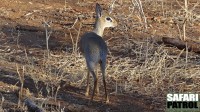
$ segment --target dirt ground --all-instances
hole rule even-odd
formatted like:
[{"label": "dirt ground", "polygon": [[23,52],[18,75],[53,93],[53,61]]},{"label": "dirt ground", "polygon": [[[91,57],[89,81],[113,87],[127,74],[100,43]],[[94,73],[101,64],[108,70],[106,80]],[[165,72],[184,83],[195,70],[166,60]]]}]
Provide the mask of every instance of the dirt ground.
[{"label": "dirt ground", "polygon": [[[78,4],[78,0],[66,0],[67,2],[63,0],[0,0],[0,60],[0,97],[1,101],[0,106],[0,111],[18,112],[27,111],[23,103],[26,98],[33,100],[38,105],[42,105],[42,108],[46,111],[54,111],[52,112],[63,111],[69,112],[72,111],[91,111],[114,112],[157,112],[165,110],[165,95],[160,93],[161,95],[155,92],[159,97],[155,98],[151,95],[145,94],[138,90],[148,84],[153,80],[143,79],[144,83],[138,86],[137,90],[131,90],[128,92],[123,89],[120,93],[115,93],[115,79],[109,78],[108,83],[108,90],[111,94],[109,95],[110,99],[110,104],[105,104],[104,97],[103,86],[100,87],[101,95],[95,97],[93,104],[87,105],[90,98],[84,95],[85,89],[85,79],[81,76],[76,76],[71,74],[82,74],[82,72],[86,72],[84,64],[77,64],[84,62],[80,53],[74,55],[74,48],[76,41],[76,39],[86,31],[90,31],[92,29],[95,15],[94,11],[97,0],[80,0]],[[132,9],[129,0],[121,1],[117,1],[112,13],[118,22],[118,27],[111,29],[105,29],[104,38],[108,44],[110,55],[107,57],[111,67],[114,62],[123,58],[136,59],[137,54],[132,50],[138,46],[126,46],[129,42],[142,43],[148,39],[156,46],[160,46],[161,37],[165,36],[172,37],[178,37],[179,35],[178,22],[183,20],[174,20],[179,12],[178,11],[173,14],[174,18],[170,14],[173,12],[167,12],[167,8],[163,9],[165,12],[165,16],[162,15],[163,11],[159,10],[161,6],[159,1],[154,4],[154,2],[147,3],[148,0],[143,0],[144,5],[143,5],[145,16],[146,14],[148,25],[148,30],[144,32],[143,21]],[[188,25],[186,32],[188,37],[194,40],[200,41],[200,20],[197,20]],[[48,31],[51,31],[49,42],[49,48],[51,56],[48,59],[46,48],[46,38],[44,25],[45,21],[49,23]],[[191,53],[193,65],[199,70],[200,60],[199,54]],[[164,7],[170,7],[173,3],[173,10],[181,9],[175,0],[169,0],[168,2],[164,2]],[[169,54],[175,56],[179,55],[179,50],[173,47],[164,47],[160,49],[169,49]],[[101,0],[103,1],[98,1],[102,6],[104,10],[108,10],[108,6],[112,3],[108,0]],[[188,83],[192,81],[199,83],[198,81],[200,78],[186,80],[182,79]],[[23,93],[22,98],[19,99],[22,82],[24,82],[23,87]],[[195,9],[196,13],[200,15],[200,6],[198,5]],[[74,69],[66,69],[62,71],[64,65]],[[195,4],[196,0],[191,0],[190,4]],[[136,79],[134,83],[138,84],[141,82]],[[115,60],[111,60],[112,56],[116,57]],[[194,91],[199,92],[199,87]],[[123,46],[117,46],[120,42]],[[138,62],[138,66],[143,64]],[[18,103],[20,99],[22,103]],[[156,89],[155,91],[160,91]]]}]

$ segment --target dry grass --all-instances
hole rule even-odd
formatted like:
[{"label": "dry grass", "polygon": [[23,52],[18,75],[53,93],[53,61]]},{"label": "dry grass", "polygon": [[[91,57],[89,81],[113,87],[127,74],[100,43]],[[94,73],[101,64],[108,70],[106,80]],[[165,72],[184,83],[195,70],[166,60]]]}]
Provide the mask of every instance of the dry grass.
[{"label": "dry grass", "polygon": [[[177,24],[175,30],[180,32],[178,34],[173,32],[171,33],[160,34],[159,29],[152,30],[151,24],[152,20],[147,20],[149,23],[148,27],[151,37],[146,37],[139,41],[135,40],[134,36],[135,32],[144,33],[143,21],[138,10],[134,10],[134,5],[127,5],[132,2],[127,0],[122,2],[122,6],[116,4],[113,10],[113,14],[119,19],[119,26],[116,30],[117,34],[109,33],[111,34],[105,33],[106,37],[112,36],[114,37],[106,40],[109,48],[110,53],[108,57],[107,67],[106,71],[107,75],[107,81],[111,94],[121,94],[126,93],[133,94],[136,92],[140,94],[148,96],[152,98],[156,101],[160,100],[164,102],[166,98],[166,93],[181,93],[194,92],[200,94],[200,56],[196,54],[184,50],[180,51],[175,48],[169,48],[164,45],[155,43],[152,39],[158,36],[163,36],[165,35],[172,36],[182,35],[182,33],[189,32],[189,31],[180,28],[178,22],[182,21],[181,17],[187,17],[188,22],[183,24],[187,24],[186,27],[192,24],[196,24],[199,20],[199,11],[194,10],[200,5],[192,5],[192,11],[186,12],[188,16],[185,16],[186,9],[184,10],[178,6],[169,7],[169,4],[177,3],[175,1],[172,3],[167,2],[167,0],[156,1],[146,0],[142,1],[143,7],[148,6],[144,10],[145,17],[155,16],[153,21],[162,25]],[[85,88],[86,68],[85,60],[78,50],[77,43],[82,26],[80,25],[77,29],[76,35],[69,34],[73,44],[72,48],[66,49],[70,52],[62,52],[49,51],[47,45],[48,54],[46,50],[36,49],[29,49],[29,51],[20,46],[18,40],[14,40],[19,47],[17,49],[13,49],[6,44],[0,45],[1,50],[0,59],[8,62],[4,63],[10,66],[4,68],[12,70],[13,71],[17,71],[19,77],[14,77],[20,79],[20,84],[22,84],[21,91],[22,91],[24,75],[32,78],[39,95],[37,96],[42,96],[42,91],[38,83],[42,82],[46,85],[47,99],[52,98],[56,99],[59,92],[60,86],[63,81],[68,85],[80,88]],[[120,13],[116,13],[120,7],[126,9],[130,8],[128,12]],[[145,13],[148,9],[159,13],[151,16],[151,12]],[[14,58],[15,62],[19,63],[16,67],[12,62],[10,62],[10,58]],[[1,99],[0,112],[4,101],[4,96],[1,96]],[[170,32],[174,29],[169,29],[162,32]],[[39,52],[40,56],[31,55],[33,54]],[[178,4],[184,4],[179,0]],[[68,32],[72,31],[69,27]],[[2,33],[1,36],[5,36]],[[22,73],[19,73],[21,69]]]}]

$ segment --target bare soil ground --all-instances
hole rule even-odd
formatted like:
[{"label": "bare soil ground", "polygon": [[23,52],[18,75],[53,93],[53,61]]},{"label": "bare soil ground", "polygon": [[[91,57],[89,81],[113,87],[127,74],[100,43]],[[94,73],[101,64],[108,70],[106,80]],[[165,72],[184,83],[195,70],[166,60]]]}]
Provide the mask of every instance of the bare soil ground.
[{"label": "bare soil ground", "polygon": [[[106,105],[104,98],[103,86],[100,87],[100,96],[95,96],[93,104],[88,105],[89,97],[84,96],[85,88],[86,67],[84,59],[78,50],[77,41],[82,34],[86,31],[90,31],[93,27],[95,6],[96,0],[79,0],[65,0],[34,0],[1,0],[0,3],[0,96],[1,101],[0,106],[0,111],[27,111],[27,107],[23,105],[27,98],[32,100],[40,107],[46,111],[77,111],[128,112],[154,112],[165,111],[166,94],[170,92],[191,92],[200,93],[200,55],[186,50],[182,50],[163,44],[161,38],[164,36],[176,38],[183,34],[182,26],[184,15],[184,11],[180,5],[184,6],[183,1],[179,0],[166,0],[160,1],[142,0],[144,13],[147,18],[147,29],[145,32],[143,19],[141,19],[139,12],[130,0],[120,0],[116,2],[112,13],[118,22],[118,26],[113,29],[106,29],[103,37],[107,42],[109,49],[109,53],[107,65],[107,79],[110,103]],[[198,0],[190,0],[189,5],[190,9],[195,8],[191,11],[186,28],[186,37],[196,41],[200,41],[200,5],[196,5]],[[49,47],[49,57],[46,48],[46,37],[44,25],[44,21],[49,22],[50,26],[47,30],[50,32]],[[102,5],[104,10],[108,10],[108,8],[112,2],[108,0],[97,1]],[[99,84],[102,85],[101,77]]]}]

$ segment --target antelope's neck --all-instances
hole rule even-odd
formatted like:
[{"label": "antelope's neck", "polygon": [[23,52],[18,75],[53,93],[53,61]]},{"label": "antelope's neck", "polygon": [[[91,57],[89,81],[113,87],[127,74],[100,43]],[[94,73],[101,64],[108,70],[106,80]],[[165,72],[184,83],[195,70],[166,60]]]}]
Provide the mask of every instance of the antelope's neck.
[{"label": "antelope's neck", "polygon": [[96,22],[94,27],[93,32],[102,37],[103,35],[104,29],[105,29],[101,24],[100,22]]}]

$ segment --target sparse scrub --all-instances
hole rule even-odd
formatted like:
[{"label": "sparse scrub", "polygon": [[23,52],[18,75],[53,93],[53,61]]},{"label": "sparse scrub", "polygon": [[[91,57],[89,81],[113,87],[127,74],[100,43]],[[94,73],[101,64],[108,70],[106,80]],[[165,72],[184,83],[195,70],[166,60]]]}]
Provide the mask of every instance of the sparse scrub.
[{"label": "sparse scrub", "polygon": [[[99,1],[104,10],[108,8],[107,2],[109,2],[112,13],[119,24],[114,30],[106,30],[104,38],[108,46],[109,50],[106,69],[108,92],[111,99],[111,105],[106,105],[101,102],[101,97],[97,97],[93,107],[85,106],[89,98],[85,98],[84,93],[86,82],[86,66],[84,58],[79,51],[78,42],[82,33],[89,30],[93,27],[84,23],[93,23],[94,9],[94,1],[82,1],[78,4],[67,1],[57,1],[55,3],[50,0],[44,3],[46,4],[31,2],[35,5],[30,5],[30,10],[42,7],[29,15],[30,11],[23,9],[14,9],[15,7],[9,9],[3,8],[7,6],[2,2],[5,6],[0,8],[1,16],[6,16],[1,18],[0,23],[1,28],[0,35],[1,40],[0,43],[0,96],[1,100],[0,105],[0,110],[7,111],[11,106],[13,110],[27,110],[22,104],[24,100],[20,97],[26,95],[22,90],[29,90],[32,94],[28,97],[40,107],[44,110],[49,111],[95,111],[112,111],[113,107],[115,109],[130,107],[132,110],[139,105],[130,105],[129,98],[133,102],[139,102],[145,105],[145,98],[152,103],[155,108],[158,108],[154,105],[160,105],[159,110],[164,111],[165,107],[166,93],[183,93],[194,92],[200,94],[200,55],[192,52],[187,48],[184,50],[179,50],[174,47],[162,44],[159,39],[164,36],[174,37],[175,38],[179,37],[184,40],[188,38],[198,40],[200,32],[197,30],[200,28],[199,19],[200,9],[199,1],[181,0],[127,0]],[[13,23],[24,24],[24,18],[29,22],[25,23],[31,26],[40,26],[38,31],[19,31],[15,29]],[[41,26],[44,17],[53,21],[50,25],[46,20],[45,27]],[[20,90],[17,97],[13,91]],[[148,102],[145,107],[147,111],[150,107]],[[100,93],[103,93],[103,84],[100,88]],[[120,94],[126,96],[121,98]],[[20,108],[17,107],[18,100]],[[137,96],[131,99],[133,95]],[[145,28],[149,29],[144,32]],[[97,105],[98,109],[94,109]],[[19,14],[14,14],[19,11]],[[102,78],[100,75],[99,80]],[[77,18],[81,15],[81,18]],[[140,101],[140,98],[144,100]]]},{"label": "sparse scrub", "polygon": [[188,24],[188,22],[192,22],[195,21],[196,15],[193,11],[194,11],[197,6],[199,5],[199,1],[198,0],[190,10],[189,8],[190,2],[188,0],[184,0],[184,5],[185,6],[181,5],[181,3],[177,0],[176,1],[182,9],[182,10],[184,13],[185,14],[180,16],[183,16],[182,31],[183,33],[180,38],[183,40],[186,40],[187,39],[186,32],[186,24]]},{"label": "sparse scrub", "polygon": [[1,102],[0,107],[0,111],[3,111],[3,104],[5,100],[3,96],[2,95],[1,93]]},{"label": "sparse scrub", "polygon": [[48,58],[50,57],[49,46],[49,39],[51,35],[52,31],[50,30],[49,32],[48,30],[51,26],[50,27],[51,22],[44,21],[43,25],[44,24],[45,31],[46,43],[47,54]]},{"label": "sparse scrub", "polygon": [[19,92],[19,96],[17,97],[19,97],[18,102],[18,107],[22,106],[21,105],[21,101],[22,103],[23,97],[22,99],[24,92],[23,94],[24,83],[25,77],[24,79],[25,72],[25,68],[23,65],[22,70],[20,69],[18,65],[16,65],[17,75],[18,73],[20,84],[21,84]]},{"label": "sparse scrub", "polygon": [[[111,60],[115,60],[113,63],[108,66],[107,70],[110,78],[115,80],[117,82],[121,82],[118,85],[119,88],[124,89],[121,91],[128,92],[132,92],[136,91],[140,93],[141,94],[149,95],[155,98],[162,98],[162,100],[165,100],[165,95],[170,92],[178,92],[176,93],[194,91],[199,92],[196,86],[191,86],[196,84],[195,83],[193,83],[197,81],[198,75],[197,75],[200,71],[199,69],[199,65],[195,66],[191,66],[191,64],[196,63],[196,62],[191,61],[186,63],[185,59],[180,57],[181,54],[183,54],[183,51],[180,52],[180,55],[174,56],[170,55],[168,50],[164,50],[164,46],[156,46],[153,44],[149,42],[147,42],[149,47],[145,45],[138,44],[134,43],[129,43],[132,44],[137,44],[133,46],[137,46],[134,51],[136,54],[136,59],[129,57],[118,59],[113,59],[116,57],[111,57],[110,61]],[[112,88],[116,88],[114,84]],[[191,58],[193,56],[189,57],[191,56],[187,57],[187,58]],[[190,75],[188,74],[196,74],[196,75]],[[121,48],[120,49],[124,51],[126,51]],[[132,46],[134,45],[129,45]]]}]

